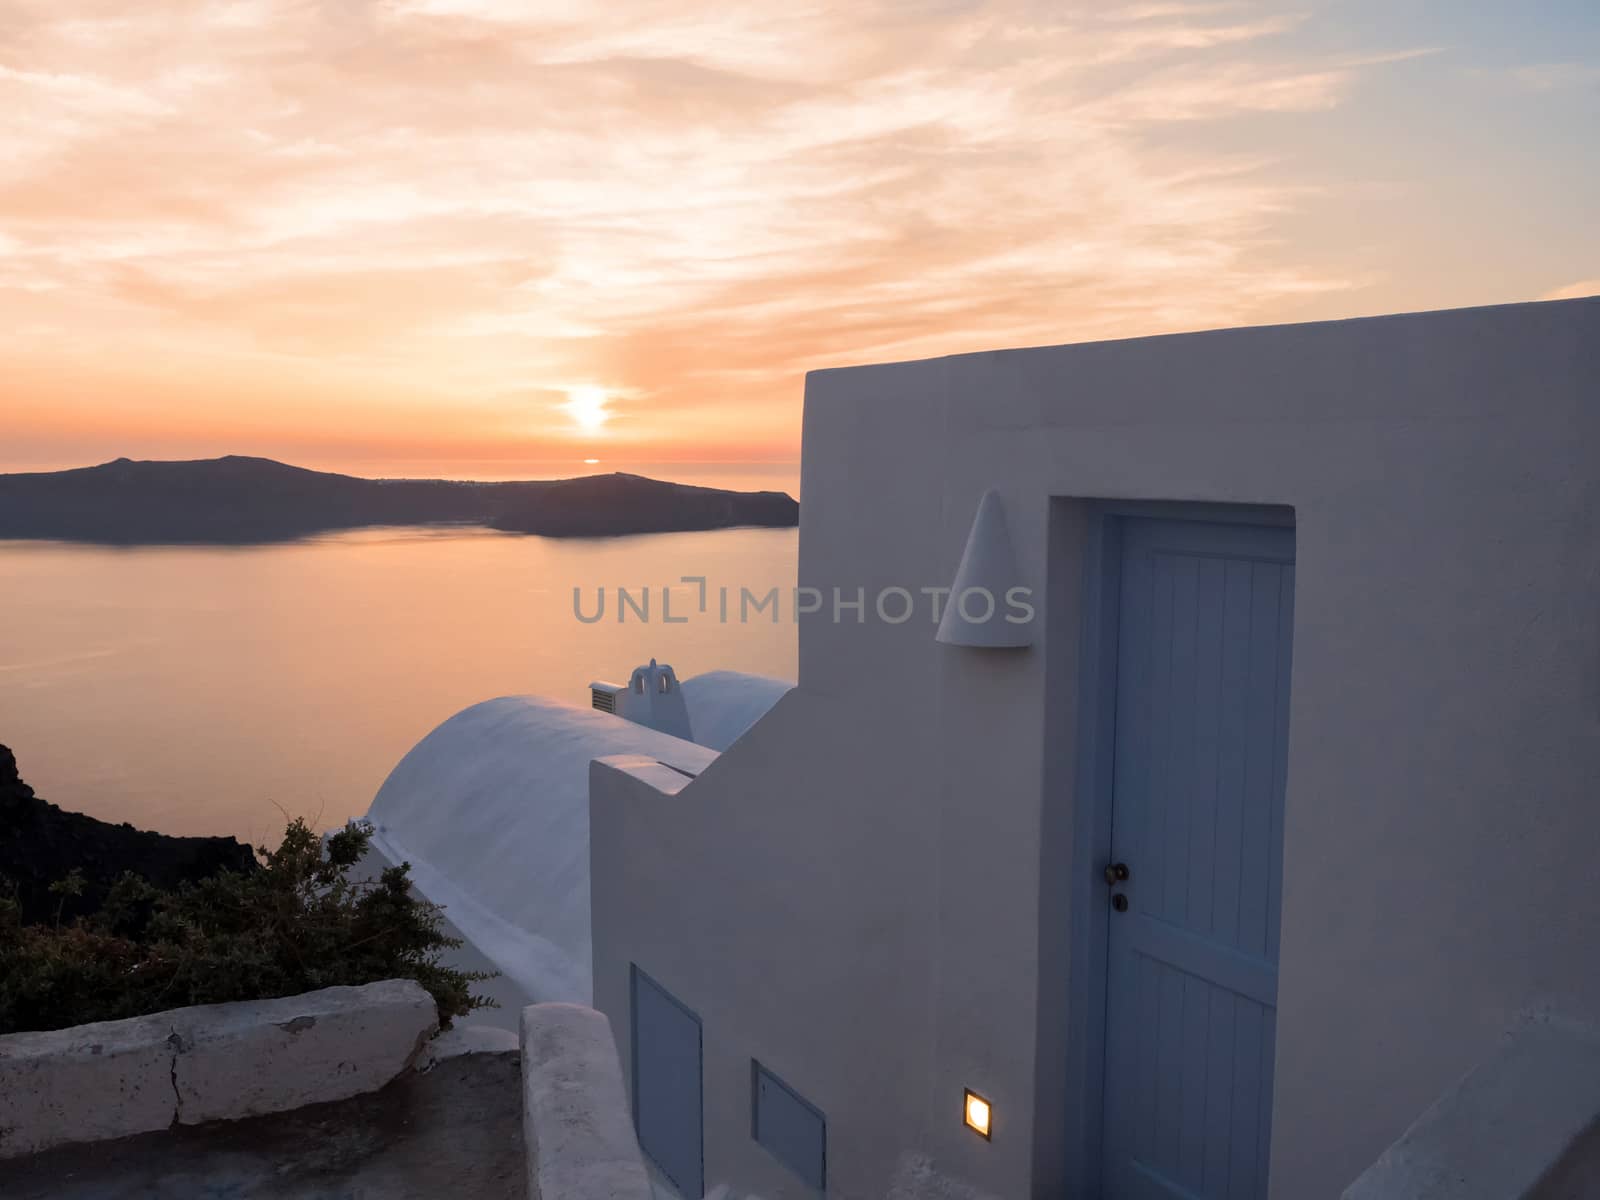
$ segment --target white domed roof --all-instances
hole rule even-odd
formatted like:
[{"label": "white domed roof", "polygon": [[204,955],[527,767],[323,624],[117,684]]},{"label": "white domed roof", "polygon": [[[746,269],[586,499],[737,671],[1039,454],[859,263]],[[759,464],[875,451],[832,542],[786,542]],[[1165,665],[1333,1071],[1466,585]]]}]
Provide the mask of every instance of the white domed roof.
[{"label": "white domed roof", "polygon": [[695,742],[720,752],[726,749],[772,707],[782,695],[794,686],[790,682],[769,677],[726,670],[705,672],[683,681],[681,686],[689,712],[692,737]]},{"label": "white domed roof", "polygon": [[447,907],[451,921],[505,972],[527,975],[528,963],[501,964],[492,930],[482,930],[479,909],[535,939],[539,953],[537,998],[587,1001],[591,990],[590,959],[588,791],[589,763],[595,758],[619,754],[645,754],[695,774],[717,756],[711,750],[598,711],[533,696],[511,696],[479,703],[453,716],[420,741],[394,768],[375,797],[367,817],[377,829],[376,847],[389,858],[412,861],[418,890]]},{"label": "white domed roof", "polygon": [[392,862],[409,861],[417,890],[445,908],[452,924],[532,999],[590,1003],[592,996],[589,866],[589,762],[622,753],[649,756],[689,774],[697,774],[771,706],[790,684],[735,672],[711,672],[682,684],[697,739],[704,728],[708,746],[686,741],[595,709],[533,696],[502,697],[471,706],[439,725],[404,756],[380,788],[366,817],[375,826],[374,847]]}]

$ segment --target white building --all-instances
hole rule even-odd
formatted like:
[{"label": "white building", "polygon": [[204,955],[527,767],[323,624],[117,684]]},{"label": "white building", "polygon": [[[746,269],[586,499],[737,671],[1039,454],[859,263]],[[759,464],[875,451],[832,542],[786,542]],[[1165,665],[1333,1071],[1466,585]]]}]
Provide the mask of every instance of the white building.
[{"label": "white building", "polygon": [[[828,599],[800,620],[799,684],[727,751],[685,774],[649,748],[597,761],[590,777],[593,996],[616,1028],[644,1147],[687,1194],[721,1185],[758,1196],[1235,1197],[1335,1197],[1518,1023],[1551,1015],[1582,1025],[1600,1020],[1600,299],[1007,351],[813,373],[807,381],[799,581]],[[934,623],[927,588],[948,587],[958,575],[1029,592],[1032,621]],[[965,1126],[969,1091],[988,1105],[988,1137]]]},{"label": "white building", "polygon": [[[452,932],[469,941],[454,965],[503,975],[482,989],[502,1006],[473,1018],[515,1029],[522,1005],[544,1001],[591,1002],[588,777],[592,759],[630,754],[692,776],[769,709],[791,685],[781,680],[717,670],[678,682],[671,668],[649,664],[630,675],[630,684],[649,681],[643,702],[625,719],[604,709],[535,696],[505,696],[471,706],[442,723],[409,751],[388,775],[365,817],[374,827],[373,847],[387,864],[409,862],[415,888],[444,909]],[[696,741],[664,733],[650,723],[658,716]],[[653,695],[678,702],[661,714],[647,702]]]}]

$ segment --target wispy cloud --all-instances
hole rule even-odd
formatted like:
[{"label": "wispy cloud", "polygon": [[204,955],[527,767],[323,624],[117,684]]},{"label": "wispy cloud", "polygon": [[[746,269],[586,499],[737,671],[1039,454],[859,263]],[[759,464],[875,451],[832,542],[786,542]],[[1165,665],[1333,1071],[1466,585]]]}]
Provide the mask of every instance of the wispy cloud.
[{"label": "wispy cloud", "polygon": [[1534,92],[1554,92],[1574,90],[1600,90],[1600,65],[1592,62],[1557,62],[1525,65],[1511,68],[1505,73],[1512,83],[1522,89]]},{"label": "wispy cloud", "polygon": [[1283,251],[1276,224],[1305,198],[1304,184],[1273,172],[1271,156],[1159,137],[1176,124],[1327,112],[1343,103],[1373,63],[1290,48],[1284,39],[1300,22],[1246,3],[1063,4],[1038,0],[732,5],[695,0],[632,0],[614,5],[444,0],[121,3],[0,0],[0,109],[21,118],[0,123],[0,357],[36,390],[35,433],[56,421],[134,423],[130,409],[231,430],[290,419],[342,438],[364,420],[440,442],[567,436],[528,420],[523,398],[589,382],[616,390],[617,436],[659,448],[693,444],[793,450],[802,371],[839,362],[1237,322],[1271,316],[1282,300],[1351,287],[1357,272],[1305,265]]},{"label": "wispy cloud", "polygon": [[1600,277],[1578,281],[1553,289],[1539,296],[1539,300],[1557,300],[1576,299],[1600,296]]}]

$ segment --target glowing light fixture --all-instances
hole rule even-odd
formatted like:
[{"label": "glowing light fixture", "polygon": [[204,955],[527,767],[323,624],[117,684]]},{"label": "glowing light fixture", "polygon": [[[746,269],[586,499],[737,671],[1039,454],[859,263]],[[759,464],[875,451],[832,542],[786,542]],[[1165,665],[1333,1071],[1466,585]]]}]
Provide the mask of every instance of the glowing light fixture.
[{"label": "glowing light fixture", "polygon": [[992,1108],[989,1102],[970,1089],[965,1089],[964,1094],[964,1124],[987,1141],[991,1139]]}]

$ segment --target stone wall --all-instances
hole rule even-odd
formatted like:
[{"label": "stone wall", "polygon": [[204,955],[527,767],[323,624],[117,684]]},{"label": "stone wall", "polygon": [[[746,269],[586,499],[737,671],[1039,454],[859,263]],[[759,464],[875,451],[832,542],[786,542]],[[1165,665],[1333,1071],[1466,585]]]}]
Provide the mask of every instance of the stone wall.
[{"label": "stone wall", "polygon": [[652,1192],[636,1138],[609,1021],[594,1009],[568,1004],[545,1004],[526,1007],[522,1014],[524,1110],[524,1139],[529,1157],[529,1200],[650,1200]]},{"label": "stone wall", "polygon": [[436,1005],[427,992],[412,980],[391,980],[358,987],[334,987],[293,997],[184,1008],[131,1019],[0,1037],[0,1158],[15,1157],[66,1144],[98,1141],[209,1121],[256,1116],[349,1097],[380,1088],[413,1063],[438,1025]]}]

